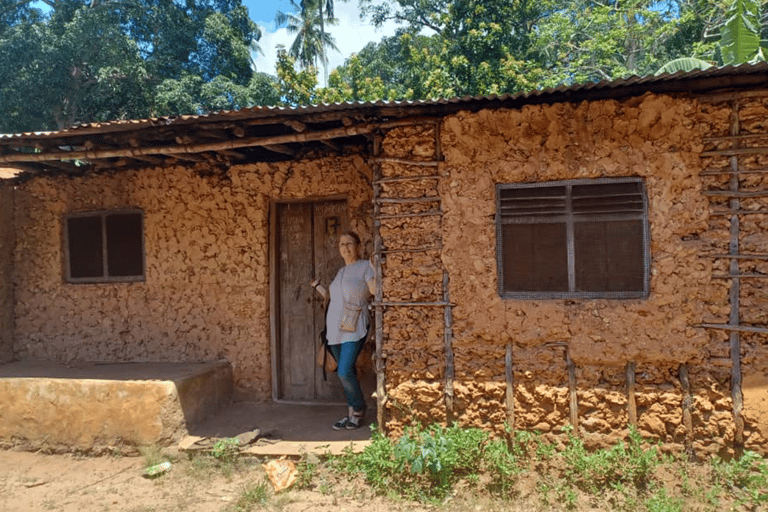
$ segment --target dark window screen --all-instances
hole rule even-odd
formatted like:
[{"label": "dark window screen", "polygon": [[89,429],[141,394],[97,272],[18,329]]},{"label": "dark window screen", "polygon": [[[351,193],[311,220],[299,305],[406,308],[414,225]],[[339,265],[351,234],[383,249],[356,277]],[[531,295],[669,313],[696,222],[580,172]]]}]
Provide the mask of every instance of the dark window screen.
[{"label": "dark window screen", "polygon": [[628,221],[577,222],[574,227],[575,249],[575,271],[576,291],[612,292],[631,291],[643,292],[644,286],[644,275],[642,222],[638,220]]},{"label": "dark window screen", "polygon": [[510,291],[568,291],[566,224],[507,224],[502,227],[502,242],[504,249],[504,289]]},{"label": "dark window screen", "polygon": [[141,215],[133,213],[125,214],[111,214],[106,217],[107,249],[108,271],[110,276],[138,276],[143,274],[142,223]]},{"label": "dark window screen", "polygon": [[125,212],[109,213],[101,212],[92,214],[72,216],[66,220],[69,271],[68,279],[75,281],[92,282],[142,279],[144,272],[143,239],[143,227],[142,214],[138,212]]},{"label": "dark window screen", "polygon": [[101,216],[89,216],[87,217],[75,217],[67,219],[70,277],[75,278],[95,278],[104,276],[103,261],[102,230]]},{"label": "dark window screen", "polygon": [[645,190],[641,180],[633,178],[577,180],[569,182],[552,182],[540,185],[499,185],[497,195],[499,291],[506,298],[612,297],[626,298],[647,296],[649,266]]}]

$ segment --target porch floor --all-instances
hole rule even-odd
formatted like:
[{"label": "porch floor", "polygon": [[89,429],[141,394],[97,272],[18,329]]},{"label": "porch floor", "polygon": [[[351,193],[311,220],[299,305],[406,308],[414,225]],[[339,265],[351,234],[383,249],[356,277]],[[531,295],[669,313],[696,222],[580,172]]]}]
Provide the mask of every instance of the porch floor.
[{"label": "porch floor", "polygon": [[345,406],[335,405],[302,405],[279,403],[235,402],[201,424],[192,426],[188,429],[191,436],[218,438],[234,437],[242,433],[259,429],[259,438],[263,440],[243,450],[246,454],[269,456],[298,456],[304,451],[320,454],[330,453],[337,454],[351,446],[353,450],[358,451],[368,445],[371,435],[369,425],[377,420],[375,406],[367,411],[364,424],[360,429],[336,431],[331,428],[332,424],[345,415],[346,411]]},{"label": "porch floor", "polygon": [[353,449],[361,450],[370,438],[369,424],[376,419],[375,402],[370,401],[365,426],[355,431],[333,431],[330,426],[346,413],[342,405],[299,405],[283,403],[232,402],[232,372],[228,362],[194,363],[118,363],[18,361],[0,365],[0,445],[59,451],[98,451],[129,445],[157,444],[163,446],[185,445],[193,438],[224,438],[258,430],[260,440],[243,449],[245,453],[268,456],[298,455],[302,452],[339,453],[353,442]]}]

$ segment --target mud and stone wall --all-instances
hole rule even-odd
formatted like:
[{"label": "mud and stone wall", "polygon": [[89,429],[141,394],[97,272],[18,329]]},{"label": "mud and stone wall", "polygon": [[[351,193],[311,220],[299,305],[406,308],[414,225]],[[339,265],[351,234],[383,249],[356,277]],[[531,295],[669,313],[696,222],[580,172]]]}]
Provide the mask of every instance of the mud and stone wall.
[{"label": "mud and stone wall", "polygon": [[[705,137],[714,132],[728,132],[728,111],[689,99],[648,94],[633,99],[523,106],[522,110],[483,110],[476,113],[464,112],[443,119],[437,145],[431,130],[392,130],[381,144],[385,157],[433,158],[427,147],[443,153],[438,192],[443,215],[438,226],[441,242],[440,263],[449,274],[455,372],[453,414],[458,422],[502,432],[506,421],[514,417],[514,427],[556,434],[571,422],[571,401],[575,396],[575,419],[588,444],[601,446],[627,434],[631,412],[641,434],[674,449],[688,448],[703,454],[733,446],[734,433],[729,370],[721,360],[729,357],[727,334],[698,327],[701,323],[726,323],[730,311],[727,282],[712,276],[718,272],[717,261],[704,256],[711,233],[711,204],[703,191],[701,154]],[[497,290],[495,184],[629,176],[643,178],[647,190],[652,260],[649,298],[630,300],[502,300]],[[396,431],[417,420],[446,418],[444,324],[442,313],[422,308],[392,309],[385,313],[389,430]],[[748,399],[747,389],[765,389],[765,342],[744,341],[745,435],[745,447],[765,451],[765,397]],[[435,273],[433,259],[420,266],[414,259],[408,272],[393,268],[392,256],[383,267],[385,296],[428,289],[422,274]],[[385,247],[407,237],[423,237],[432,230],[423,225],[405,234],[383,231]],[[415,172],[404,164],[383,173],[396,176]],[[513,386],[513,406],[507,406],[507,385]],[[765,238],[758,221],[751,236]],[[691,417],[686,426],[684,408]]]},{"label": "mud and stone wall", "polygon": [[[372,230],[370,168],[359,155],[275,164],[258,164],[234,167],[224,174],[204,167],[152,169],[89,175],[84,177],[41,177],[28,181],[16,191],[16,331],[14,351],[17,358],[65,361],[149,361],[184,362],[224,360],[231,362],[236,386],[252,399],[267,400],[271,395],[269,235],[269,214],[271,201],[333,197],[347,197],[350,225],[368,241]],[[136,207],[144,212],[146,270],[144,283],[68,284],[63,279],[64,260],[62,224],[66,213],[107,210]]]},{"label": "mud and stone wall", "polygon": [[13,316],[14,300],[13,269],[13,253],[15,237],[13,218],[14,186],[0,183],[0,363],[11,361],[13,357],[14,315]]},{"label": "mud and stone wall", "polygon": [[[734,273],[745,276],[738,280],[738,302],[739,324],[746,327],[764,328],[768,323],[768,289],[765,277],[768,272],[768,196],[768,158],[761,149],[768,145],[766,124],[768,97],[752,96],[736,103],[720,102],[703,104],[702,117],[708,135],[703,162],[702,185],[710,200],[712,213],[706,235],[702,238],[707,248],[706,253],[716,255],[729,254],[733,217],[724,212],[737,211],[736,250],[742,257],[736,260],[734,269],[730,269],[730,259],[720,256],[713,259],[713,274],[729,289],[733,280],[724,277]],[[742,409],[745,448],[765,451],[768,438],[768,334],[743,332],[738,334],[740,349]],[[728,390],[731,380],[730,332],[713,333],[710,346],[711,361],[716,364],[711,373],[716,389],[726,391],[727,398],[710,390],[701,412],[705,416],[727,416],[721,406],[733,407]],[[701,423],[702,435],[731,435],[734,427],[722,422],[715,428],[711,419]],[[734,165],[740,172],[735,178],[741,198],[730,194]],[[736,147],[741,152],[734,155],[728,151]],[[753,154],[749,148],[758,148]]]}]

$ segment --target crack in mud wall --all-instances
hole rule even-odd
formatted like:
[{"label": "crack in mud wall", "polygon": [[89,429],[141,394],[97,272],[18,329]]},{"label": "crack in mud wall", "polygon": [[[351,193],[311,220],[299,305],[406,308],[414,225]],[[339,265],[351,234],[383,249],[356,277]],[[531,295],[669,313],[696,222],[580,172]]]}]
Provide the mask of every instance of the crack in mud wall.
[{"label": "crack in mud wall", "polygon": [[[15,315],[17,326],[15,353],[21,359],[108,361],[205,361],[225,359],[232,364],[235,384],[252,399],[267,400],[271,395],[269,275],[269,212],[271,201],[346,196],[351,227],[359,232],[365,243],[371,239],[371,170],[360,156],[352,156],[271,164],[257,164],[232,168],[225,174],[211,174],[209,169],[184,167],[96,174],[84,177],[43,177],[30,180],[17,191],[17,293]],[[66,213],[129,208],[140,208],[144,213],[146,266],[145,283],[67,284],[63,280],[62,223]]]}]

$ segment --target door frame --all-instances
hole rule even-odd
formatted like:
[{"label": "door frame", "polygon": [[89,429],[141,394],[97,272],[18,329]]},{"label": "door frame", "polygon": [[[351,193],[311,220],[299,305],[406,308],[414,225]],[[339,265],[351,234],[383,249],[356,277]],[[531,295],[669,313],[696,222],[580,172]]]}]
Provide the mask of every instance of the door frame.
[{"label": "door frame", "polygon": [[280,336],[280,330],[278,310],[279,306],[278,260],[279,256],[277,252],[277,205],[301,203],[318,203],[328,201],[335,201],[344,200],[349,206],[349,199],[347,195],[333,195],[307,198],[287,199],[270,199],[269,220],[269,299],[268,307],[270,322],[271,393],[273,402],[280,403],[302,405],[345,405],[345,402],[323,402],[288,400],[279,398],[280,394],[279,364]]}]

